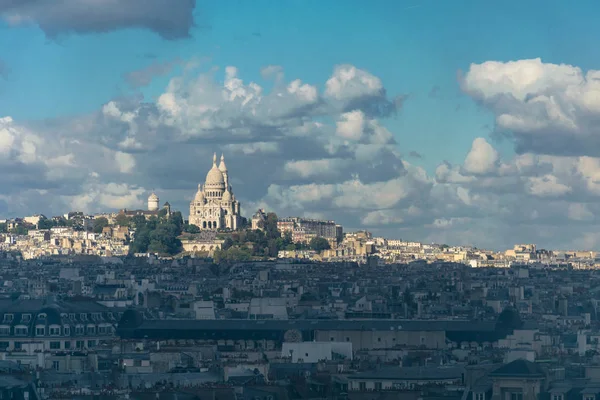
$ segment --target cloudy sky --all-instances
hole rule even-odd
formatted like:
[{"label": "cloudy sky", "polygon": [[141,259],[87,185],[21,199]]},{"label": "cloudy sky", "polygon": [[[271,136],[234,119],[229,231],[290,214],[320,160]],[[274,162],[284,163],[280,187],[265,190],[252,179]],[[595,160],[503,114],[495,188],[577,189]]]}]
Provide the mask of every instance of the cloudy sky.
[{"label": "cloudy sky", "polygon": [[501,249],[523,241],[549,248],[600,249],[600,91],[600,54],[597,50],[599,10],[595,1],[505,0],[501,2],[413,0],[345,1],[302,0],[209,1],[179,0],[0,0],[0,218],[35,213],[57,215],[73,209],[91,212],[143,207],[151,190],[186,214],[198,183],[203,182],[215,152],[225,154],[234,192],[247,216],[261,206],[282,216],[295,215],[334,219],[350,230],[364,228],[386,237]]}]

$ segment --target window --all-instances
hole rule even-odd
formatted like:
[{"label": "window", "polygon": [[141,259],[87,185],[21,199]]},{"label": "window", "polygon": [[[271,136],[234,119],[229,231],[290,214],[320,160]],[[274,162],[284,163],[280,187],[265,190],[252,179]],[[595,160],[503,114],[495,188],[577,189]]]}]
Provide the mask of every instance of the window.
[{"label": "window", "polygon": [[49,343],[50,349],[57,350],[61,348],[60,343],[59,341],[53,341]]},{"label": "window", "polygon": [[552,396],[552,400],[563,400],[563,395],[561,394],[553,394]]},{"label": "window", "polygon": [[66,349],[70,349],[71,347],[71,342],[69,341],[65,341],[64,344],[64,348]]},{"label": "window", "polygon": [[[92,348],[95,347],[96,343],[96,341],[94,340],[88,340],[87,345],[88,348]],[[523,400],[521,399],[523,398],[519,399],[519,400]]]},{"label": "window", "polygon": [[20,350],[22,347],[22,343],[20,342],[14,342],[14,349],[16,350]]},{"label": "window", "polygon": [[75,331],[76,335],[83,335],[84,333],[84,327],[80,325],[78,325],[77,327],[76,325]]},{"label": "window", "polygon": [[10,327],[6,326],[4,327],[0,327],[0,335],[10,335]]},{"label": "window", "polygon": [[350,342],[350,338],[348,337],[346,337],[346,342]]},{"label": "window", "polygon": [[380,382],[375,382],[375,386],[374,384],[375,390],[381,391],[379,390],[382,390],[382,383]]},{"label": "window", "polygon": [[49,334],[52,336],[59,336],[60,334],[60,328],[58,327],[50,327],[49,330]]},{"label": "window", "polygon": [[3,322],[6,323],[10,323],[12,322],[14,317],[13,314],[4,314]]},{"label": "window", "polygon": [[485,393],[475,393],[474,396],[474,400],[485,400]]},{"label": "window", "polygon": [[330,341],[333,342],[334,341],[334,337],[330,337]]},{"label": "window", "polygon": [[381,342],[381,338],[379,336],[378,341],[379,342]]},{"label": "window", "polygon": [[95,326],[88,326],[87,329],[87,334],[92,335],[94,335],[96,333],[96,329]]},{"label": "window", "polygon": [[20,336],[24,336],[28,334],[28,328],[26,327],[15,327],[15,335]]},{"label": "window", "polygon": [[23,314],[21,318],[21,322],[24,323],[29,323],[31,319],[31,314]]},{"label": "window", "polygon": [[591,395],[589,394],[584,396],[584,400],[596,400],[596,399],[595,395]]},{"label": "window", "polygon": [[77,341],[76,342],[76,348],[78,349],[82,349],[86,346],[84,346],[84,341],[80,340],[79,340]]},{"label": "window", "polygon": [[85,313],[80,313],[80,320],[85,321],[87,320],[87,314]]},{"label": "window", "polygon": [[75,320],[75,313],[70,313],[69,315],[69,319],[74,320]]},{"label": "window", "polygon": [[45,327],[36,327],[36,336],[44,336],[45,334]]},{"label": "window", "polygon": [[363,391],[366,390],[366,382],[359,382],[359,390]]},{"label": "window", "polygon": [[0,341],[0,350],[6,350],[9,346],[9,342],[5,341]]},{"label": "window", "polygon": [[57,371],[60,369],[60,362],[58,361],[53,361],[52,364],[52,368]]},{"label": "window", "polygon": [[510,396],[510,400],[523,400],[523,394],[521,393],[511,393]]},{"label": "window", "polygon": [[70,334],[70,328],[69,326],[65,326],[64,325],[63,330],[65,336],[69,336]]}]

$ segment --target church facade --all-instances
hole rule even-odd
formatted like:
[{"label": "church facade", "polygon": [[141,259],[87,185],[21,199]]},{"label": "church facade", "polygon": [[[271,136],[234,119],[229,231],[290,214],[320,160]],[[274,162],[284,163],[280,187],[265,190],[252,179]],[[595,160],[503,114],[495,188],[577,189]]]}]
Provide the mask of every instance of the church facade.
[{"label": "church facade", "polygon": [[223,154],[221,157],[218,167],[216,152],[213,157],[213,164],[206,177],[204,185],[199,184],[194,198],[190,204],[189,224],[195,225],[202,230],[213,230],[224,229],[237,230],[241,224],[240,207],[240,203],[236,200],[229,182],[229,177]]}]

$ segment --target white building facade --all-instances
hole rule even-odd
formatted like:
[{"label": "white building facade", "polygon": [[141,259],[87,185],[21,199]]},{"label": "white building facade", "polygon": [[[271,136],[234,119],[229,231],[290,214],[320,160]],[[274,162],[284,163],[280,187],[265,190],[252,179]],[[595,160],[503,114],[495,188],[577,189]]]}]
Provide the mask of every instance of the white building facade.
[{"label": "white building facade", "polygon": [[221,157],[220,163],[217,167],[217,157],[215,152],[213,159],[213,165],[206,177],[204,185],[198,185],[198,189],[193,200],[190,204],[190,210],[189,223],[197,226],[202,230],[213,230],[224,229],[237,230],[241,223],[240,208],[240,203],[236,200],[229,182],[229,177],[223,154]]}]

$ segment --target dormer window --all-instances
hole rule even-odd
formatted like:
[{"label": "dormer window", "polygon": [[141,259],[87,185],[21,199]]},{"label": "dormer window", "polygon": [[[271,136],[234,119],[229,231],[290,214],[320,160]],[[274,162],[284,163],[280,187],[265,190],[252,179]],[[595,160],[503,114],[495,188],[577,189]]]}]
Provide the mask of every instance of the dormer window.
[{"label": "dormer window", "polygon": [[43,313],[39,313],[41,314],[38,314],[38,318],[41,319],[45,319],[47,318],[47,314]]},{"label": "dormer window", "polygon": [[23,323],[27,323],[31,321],[31,314],[23,314],[21,318],[21,320]]},{"label": "dormer window", "polygon": [[3,322],[6,323],[10,323],[12,322],[14,318],[13,314],[4,314]]},{"label": "dormer window", "polygon": [[596,396],[593,394],[585,394],[583,398],[585,400],[596,400]]},{"label": "dormer window", "polygon": [[474,393],[474,399],[472,400],[485,400],[485,393]]},{"label": "dormer window", "polygon": [[85,321],[87,320],[87,314],[85,313],[80,313],[80,320]]},{"label": "dormer window", "polygon": [[36,336],[44,336],[45,334],[45,327],[43,326],[38,326],[40,327],[36,327]]},{"label": "dormer window", "polygon": [[563,400],[563,394],[553,394],[552,396],[552,400]]},{"label": "dormer window", "polygon": [[69,319],[71,320],[75,320],[76,316],[75,313],[70,313],[69,315]]}]

